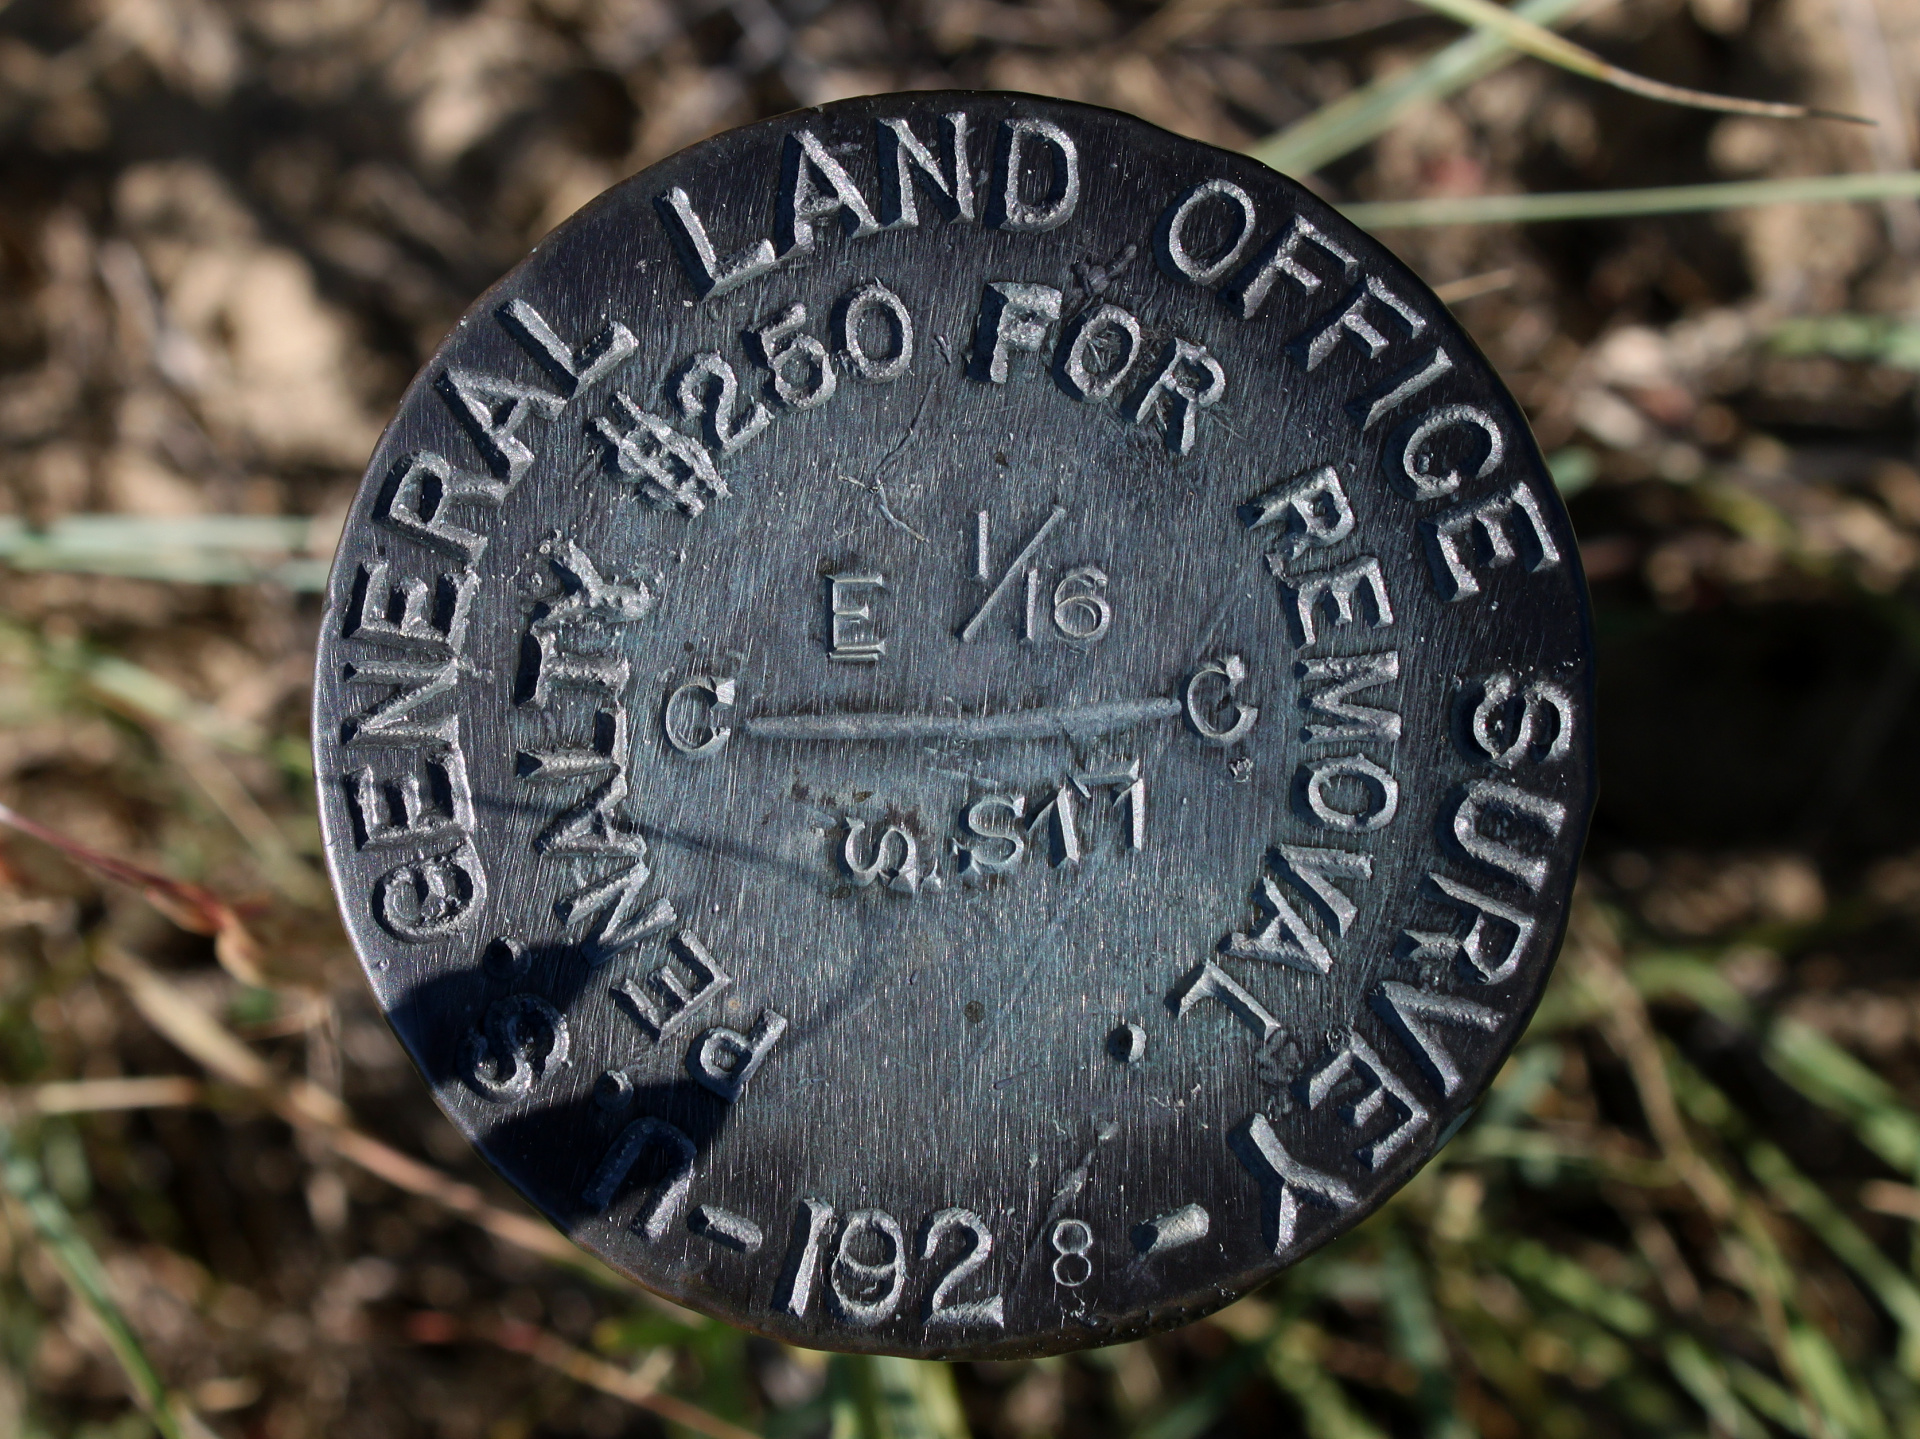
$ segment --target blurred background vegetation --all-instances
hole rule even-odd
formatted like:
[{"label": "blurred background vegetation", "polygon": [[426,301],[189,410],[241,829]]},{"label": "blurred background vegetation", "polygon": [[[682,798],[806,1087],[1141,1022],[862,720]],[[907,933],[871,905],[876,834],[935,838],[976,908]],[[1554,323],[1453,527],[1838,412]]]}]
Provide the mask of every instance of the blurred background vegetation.
[{"label": "blurred background vegetation", "polygon": [[[1874,126],[1676,107],[1520,55],[1553,46],[1464,1],[1320,0],[14,0],[0,6],[0,823],[0,1363],[0,1436],[825,1436],[854,1439],[1064,1436],[1516,1439],[1659,1435],[1896,1439],[1920,1428],[1920,471],[1915,469],[1920,233],[1912,148],[1920,86],[1920,0],[1525,0],[1516,12],[1653,81],[1866,116]],[[1453,304],[1527,406],[1571,504],[1598,607],[1604,791],[1574,928],[1545,1008],[1472,1123],[1415,1182],[1361,1229],[1213,1319],[1146,1342],[1023,1365],[845,1361],[752,1339],[613,1282],[526,1212],[437,1114],[365,992],[318,872],[305,727],[317,591],[360,465],[402,386],[476,294],[578,205],[635,170],[714,131],[808,102],[925,85],[1016,88],[1121,107],[1188,136],[1261,154],[1374,225]]]}]

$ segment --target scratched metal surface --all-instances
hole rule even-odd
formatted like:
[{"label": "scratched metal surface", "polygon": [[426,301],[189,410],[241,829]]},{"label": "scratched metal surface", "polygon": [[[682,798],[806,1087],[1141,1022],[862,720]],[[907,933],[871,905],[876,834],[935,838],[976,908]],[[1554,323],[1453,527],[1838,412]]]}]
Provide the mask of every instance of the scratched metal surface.
[{"label": "scratched metal surface", "polygon": [[[335,565],[315,706],[322,814],[337,893],[374,991],[447,1112],[506,1178],[578,1241],[663,1295],[799,1344],[923,1355],[1029,1355],[1113,1341],[1212,1311],[1359,1219],[1420,1166],[1487,1083],[1531,1012],[1552,963],[1592,796],[1591,657],[1576,546],[1521,414],[1470,343],[1414,275],[1299,187],[1253,163],[1108,111],[1000,94],[911,94],[804,111],[706,141],[617,187],[558,230],[473,309],[414,384],[374,456]],[[954,115],[964,115],[969,186],[953,170]]]}]

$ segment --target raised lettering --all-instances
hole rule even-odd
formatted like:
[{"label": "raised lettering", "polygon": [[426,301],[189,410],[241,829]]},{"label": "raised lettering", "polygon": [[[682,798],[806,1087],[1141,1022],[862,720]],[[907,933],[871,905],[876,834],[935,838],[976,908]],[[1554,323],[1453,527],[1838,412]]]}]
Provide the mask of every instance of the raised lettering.
[{"label": "raised lettering", "polygon": [[693,930],[681,929],[667,958],[642,979],[628,975],[613,986],[612,994],[626,1006],[647,1036],[657,1044],[684,1026],[698,1010],[716,999],[733,982]]},{"label": "raised lettering", "polygon": [[1343,306],[1296,337],[1287,347],[1288,354],[1310,372],[1331,356],[1336,346],[1345,338],[1363,346],[1369,358],[1377,359],[1392,341],[1382,332],[1369,312],[1369,304],[1377,304],[1393,315],[1409,337],[1420,335],[1426,327],[1425,319],[1379,280],[1369,275],[1350,292]]},{"label": "raised lettering", "polygon": [[886,654],[886,641],[876,629],[870,601],[862,596],[863,591],[886,590],[884,574],[828,575],[829,641],[828,658],[835,662],[869,664],[876,663]]},{"label": "raised lettering", "polygon": [[471,568],[454,575],[438,574],[431,583],[423,579],[389,580],[390,564],[385,560],[359,564],[344,630],[345,637],[361,642],[409,650],[455,654],[464,649],[472,601],[479,588],[480,576]]},{"label": "raised lettering", "polygon": [[402,863],[387,871],[374,884],[371,899],[374,916],[390,934],[408,943],[421,943],[446,939],[468,928],[486,897],[485,872],[473,844],[463,838],[460,844],[446,851]]},{"label": "raised lettering", "polygon": [[628,422],[625,428],[611,418],[597,418],[591,428],[606,444],[610,474],[634,482],[638,493],[657,507],[680,509],[691,517],[703,513],[708,497],[722,497],[730,493],[707,450],[692,438],[675,430],[667,421],[650,413],[624,392],[614,392],[613,401]]},{"label": "raised lettering", "polygon": [[[1202,662],[1184,689],[1183,704],[1187,718],[1197,734],[1208,743],[1222,747],[1237,744],[1250,733],[1260,713],[1259,707],[1246,705],[1236,695],[1250,674],[1244,660],[1238,654],[1231,654],[1220,660]],[[1223,725],[1216,722],[1216,716],[1223,718],[1220,707],[1223,701],[1232,705],[1232,721]],[[1209,695],[1217,687],[1219,695]]]},{"label": "raised lettering", "polygon": [[[914,356],[915,336],[911,315],[900,297],[878,281],[871,281],[850,292],[837,303],[832,319],[835,348],[856,377],[875,384],[895,381],[910,369]],[[870,320],[878,321],[889,334],[888,353],[877,353],[866,346],[865,330]]]},{"label": "raised lettering", "polygon": [[1063,786],[1056,790],[1052,798],[1035,812],[1026,830],[1030,839],[1051,825],[1053,831],[1048,853],[1050,861],[1055,868],[1067,864],[1078,864],[1084,856],[1073,789]]},{"label": "raised lettering", "polygon": [[[716,723],[716,711],[733,708],[738,688],[735,679],[696,675],[669,693],[662,707],[662,727],[669,744],[678,752],[697,759],[710,758],[726,745],[733,732],[731,727]],[[701,737],[686,713],[697,706],[700,712],[699,723],[704,724],[705,736]]]},{"label": "raised lettering", "polygon": [[1140,761],[1136,756],[1114,767],[1097,771],[1074,770],[1070,777],[1075,788],[1082,797],[1090,800],[1094,789],[1109,789],[1114,792],[1110,808],[1115,811],[1126,808],[1129,814],[1128,839],[1131,848],[1137,851],[1145,847],[1147,832],[1147,809],[1146,788]]},{"label": "raised lettering", "polygon": [[1373,392],[1348,401],[1344,408],[1361,422],[1362,431],[1368,431],[1454,369],[1452,359],[1443,348],[1436,347],[1427,360],[1416,362]]},{"label": "raised lettering", "polygon": [[[1459,601],[1480,594],[1482,587],[1474,569],[1503,567],[1520,558],[1522,545],[1530,552],[1524,568],[1535,573],[1558,565],[1561,558],[1552,538],[1542,509],[1529,484],[1523,480],[1484,498],[1449,509],[1421,522],[1436,591],[1444,600]],[[1526,522],[1519,546],[1508,528],[1516,511]],[[1476,548],[1473,536],[1477,530],[1481,544]]]},{"label": "raised lettering", "polygon": [[488,1007],[482,1027],[468,1034],[461,1051],[461,1072],[483,1097],[499,1102],[523,1097],[567,1063],[570,1044],[569,1026],[565,1018],[547,1001],[535,995],[517,994],[498,999]]},{"label": "raised lettering", "polygon": [[1356,527],[1357,517],[1334,467],[1327,466],[1279,485],[1253,500],[1241,513],[1250,530],[1277,524],[1283,526],[1285,556],[1291,560],[1310,548],[1331,548],[1350,536]]},{"label": "raised lettering", "polygon": [[[1505,838],[1516,821],[1556,839],[1567,818],[1566,806],[1551,798],[1535,795],[1510,784],[1492,780],[1474,780],[1463,786],[1450,823],[1451,835],[1468,856],[1491,869],[1506,873],[1531,890],[1539,891],[1548,875],[1547,858],[1525,853]],[[1496,826],[1500,839],[1486,833],[1482,823],[1494,812],[1503,812],[1506,818]]]},{"label": "raised lettering", "polygon": [[856,887],[866,888],[883,879],[888,890],[917,895],[922,884],[933,877],[920,867],[918,841],[903,825],[889,824],[880,830],[873,842],[870,858],[862,860],[859,843],[869,828],[864,819],[850,818],[845,821],[847,832],[841,848],[841,858]]},{"label": "raised lettering", "polygon": [[1364,854],[1335,849],[1280,845],[1276,851],[1292,879],[1310,898],[1339,935],[1345,936],[1358,912],[1357,904],[1333,882],[1333,878],[1372,878],[1372,858]]},{"label": "raised lettering", "polygon": [[[962,642],[972,642],[987,616],[1004,595],[1012,588],[1015,580],[1032,559],[1046,538],[1066,516],[1066,509],[1055,503],[1046,518],[1028,539],[1005,570],[990,592],[959,633]],[[988,579],[988,537],[985,512],[981,512],[977,535],[977,555],[979,578]]]},{"label": "raised lettering", "polygon": [[924,1318],[927,1327],[967,1327],[981,1324],[1004,1329],[1004,1302],[1001,1295],[954,1303],[952,1295],[967,1279],[986,1265],[993,1249],[993,1236],[979,1215],[964,1208],[953,1207],[939,1211],[928,1220],[921,1251],[922,1260],[932,1261],[947,1234],[962,1233],[970,1242],[938,1280],[928,1298]]},{"label": "raised lettering", "polygon": [[385,483],[374,512],[376,522],[422,545],[453,555],[471,567],[486,549],[487,537],[451,522],[452,507],[479,503],[497,507],[507,494],[507,485],[491,478],[459,471],[436,453],[412,453],[398,462]]},{"label": "raised lettering", "polygon": [[593,340],[578,349],[562,341],[535,307],[523,299],[514,298],[496,313],[502,324],[533,356],[569,399],[607,375],[638,348],[638,341],[629,329],[617,321],[610,321]]},{"label": "raised lettering", "polygon": [[1143,349],[1143,329],[1136,316],[1114,304],[1103,304],[1079,314],[1066,328],[1056,366],[1056,379],[1069,394],[1081,400],[1104,400],[1113,394],[1131,372]]},{"label": "raised lettering", "polygon": [[997,384],[1006,384],[1010,373],[1010,357],[1013,352],[1037,353],[1044,346],[1050,326],[1061,318],[1062,292],[1046,285],[993,281],[985,285],[974,337],[970,370],[973,378]]},{"label": "raised lettering", "polygon": [[[871,1327],[891,1316],[905,1291],[906,1241],[898,1221],[882,1210],[867,1209],[851,1212],[842,1225],[833,1260],[828,1267],[828,1292],[836,1312],[845,1321],[860,1327]],[[860,1241],[883,1240],[883,1257],[876,1262],[859,1256],[858,1249],[871,1253]]]},{"label": "raised lettering", "polygon": [[1195,1243],[1205,1238],[1210,1231],[1211,1223],[1209,1212],[1199,1204],[1190,1203],[1137,1226],[1133,1236],[1136,1249],[1142,1256],[1154,1256]]},{"label": "raised lettering", "polygon": [[1356,1157],[1376,1172],[1429,1121],[1429,1113],[1412,1092],[1358,1034],[1349,1030],[1336,1040],[1334,1048],[1318,1069],[1295,1085],[1295,1093],[1309,1109],[1318,1109],[1352,1077],[1360,1082],[1360,1092],[1351,1095],[1341,1111],[1346,1123],[1357,1132],[1366,1129],[1393,1101],[1405,1114],[1385,1133],[1355,1150]]},{"label": "raised lettering", "polygon": [[612,1204],[634,1168],[648,1151],[665,1151],[665,1173],[657,1179],[629,1223],[630,1230],[656,1242],[666,1234],[687,1199],[697,1152],[691,1140],[678,1127],[655,1117],[643,1117],[630,1122],[613,1143],[587,1187],[584,1198],[590,1213],[603,1214]]},{"label": "raised lettering", "polygon": [[756,400],[743,404],[736,375],[730,363],[717,352],[705,352],[695,355],[682,372],[676,388],[677,401],[684,416],[700,419],[707,444],[722,455],[732,454],[765,431],[772,417],[766,405]]},{"label": "raised lettering", "polygon": [[[965,814],[965,828],[971,839],[988,843],[959,842],[967,857],[961,871],[963,880],[974,885],[983,884],[988,876],[1006,873],[1016,868],[1025,857],[1027,844],[1020,822],[1026,815],[1025,795],[991,795],[971,803]],[[987,844],[1005,845],[1004,852],[995,854],[988,849]]]},{"label": "raised lettering", "polygon": [[[1409,942],[1405,956],[1410,962],[1437,961],[1444,964],[1456,962],[1469,979],[1488,984],[1500,984],[1515,974],[1533,939],[1535,922],[1532,916],[1437,873],[1429,872],[1426,878],[1444,901],[1456,910],[1455,922],[1446,930],[1428,931],[1408,929],[1403,937]],[[1496,942],[1494,926],[1497,922],[1511,931],[1511,936]],[[1464,933],[1460,932],[1459,921],[1470,920]]]},{"label": "raised lettering", "polygon": [[776,1308],[795,1317],[804,1317],[808,1311],[818,1279],[821,1254],[834,1223],[835,1213],[831,1206],[817,1199],[806,1197],[801,1199],[792,1232],[788,1256],[776,1293]]},{"label": "raised lettering", "polygon": [[[1082,565],[1069,570],[1056,585],[1053,592],[1051,617],[1056,630],[1069,641],[1090,646],[1105,636],[1111,626],[1113,611],[1105,592],[1109,581],[1105,572],[1095,565]],[[1028,638],[1034,638],[1030,624]]]},{"label": "raised lettering", "polygon": [[838,376],[824,342],[802,331],[809,315],[805,304],[793,304],[778,317],[749,332],[747,340],[757,362],[769,371],[769,391],[787,409],[800,412],[828,402],[837,391]]},{"label": "raised lettering", "polygon": [[1398,739],[1403,724],[1400,715],[1389,709],[1353,702],[1356,693],[1398,681],[1400,674],[1398,651],[1377,654],[1314,658],[1296,663],[1296,672],[1302,681],[1299,707],[1312,716],[1299,732],[1303,742],[1374,738]]},{"label": "raised lettering", "polygon": [[672,902],[660,897],[648,905],[643,891],[652,873],[644,860],[645,840],[638,834],[622,836],[635,850],[629,863],[602,878],[588,880],[580,889],[555,903],[555,915],[577,934],[576,940],[590,966],[595,967],[678,922]]},{"label": "raised lettering", "polygon": [[346,664],[341,671],[346,684],[391,686],[393,692],[342,722],[343,742],[359,744],[450,746],[459,728],[456,714],[424,718],[415,713],[423,706],[455,690],[462,670],[457,657],[434,661],[381,661]]},{"label": "raised lettering", "polygon": [[434,845],[458,833],[474,831],[473,799],[465,758],[457,742],[457,716],[445,748],[412,754],[405,772],[396,776],[377,773],[370,764],[350,775],[347,790],[357,848],[363,849]]},{"label": "raised lettering", "polygon": [[466,427],[494,473],[510,485],[518,481],[535,460],[535,454],[517,432],[536,414],[548,419],[558,415],[566,403],[563,397],[539,388],[455,367],[441,372],[434,385],[461,424]]},{"label": "raised lettering", "polygon": [[1560,685],[1538,677],[1524,681],[1509,671],[1498,671],[1468,690],[1465,698],[1471,702],[1466,728],[1472,750],[1501,768],[1512,769],[1524,762],[1549,763],[1561,761],[1571,752],[1574,724],[1574,707],[1571,695]]},{"label": "raised lettering", "polygon": [[[1220,948],[1230,957],[1276,962],[1317,973],[1331,972],[1332,953],[1271,877],[1263,873],[1258,899],[1273,917],[1256,933],[1233,932]],[[1274,867],[1317,908],[1338,936],[1345,936],[1358,911],[1354,902],[1333,880],[1372,878],[1372,858],[1364,854],[1336,849],[1282,845],[1273,852]]]},{"label": "raised lettering", "polygon": [[[1246,191],[1231,181],[1215,178],[1193,186],[1173,202],[1163,214],[1155,233],[1157,257],[1170,278],[1187,280],[1200,285],[1212,285],[1229,273],[1240,261],[1254,237],[1256,222],[1255,205]],[[1185,230],[1198,210],[1222,200],[1235,217],[1235,233],[1209,258],[1194,255]]]},{"label": "raised lettering", "polygon": [[[1323,614],[1334,626],[1347,627],[1363,621],[1374,629],[1394,624],[1394,614],[1379,560],[1369,555],[1341,568],[1288,575],[1279,556],[1269,555],[1268,564],[1289,600],[1295,645],[1302,647],[1319,642],[1318,620]],[[1364,610],[1357,602],[1363,594],[1367,601]]]},{"label": "raised lettering", "polygon": [[1167,1005],[1177,1017],[1184,1018],[1201,1000],[1212,999],[1222,1004],[1264,1044],[1282,1031],[1280,1022],[1243,987],[1212,959],[1203,961],[1185,976],[1168,997]]},{"label": "raised lettering", "polygon": [[1302,217],[1296,216],[1289,227],[1274,237],[1220,293],[1223,300],[1235,307],[1243,319],[1253,319],[1264,305],[1276,281],[1284,274],[1304,292],[1315,293],[1324,282],[1323,277],[1305,263],[1305,247],[1310,245],[1339,264],[1342,277],[1351,278],[1358,269],[1359,260]]},{"label": "raised lettering", "polygon": [[887,228],[914,228],[920,224],[914,189],[916,181],[938,208],[950,218],[976,220],[976,207],[972,172],[968,157],[968,116],[963,111],[943,115],[940,120],[946,151],[946,167],[941,166],[929,149],[916,138],[905,119],[883,118],[876,121],[877,161],[881,190],[880,215]]},{"label": "raised lettering", "polygon": [[880,225],[849,173],[810,130],[789,133],[784,141],[779,211],[776,233],[782,259],[815,248],[817,222],[838,213],[849,239],[875,234]]},{"label": "raised lettering", "polygon": [[1147,424],[1170,408],[1165,430],[1165,444],[1170,451],[1182,455],[1191,451],[1195,438],[1198,411],[1213,406],[1227,394],[1226,371],[1205,347],[1174,336],[1163,353],[1156,373],[1131,402],[1128,409],[1135,424]]},{"label": "raised lettering", "polygon": [[1332,970],[1332,956],[1326,945],[1302,917],[1271,877],[1262,875],[1258,899],[1271,916],[1265,925],[1255,932],[1233,932],[1221,945],[1222,952],[1235,958],[1273,962],[1314,973],[1325,974]]},{"label": "raised lettering", "polygon": [[699,1205],[689,1215],[688,1228],[715,1242],[743,1253],[755,1253],[763,1244],[762,1230],[752,1220],[715,1205]]},{"label": "raised lettering", "polygon": [[1456,404],[1438,407],[1405,426],[1405,432],[1383,451],[1383,457],[1392,457],[1398,466],[1387,464],[1388,476],[1419,501],[1439,499],[1456,492],[1465,480],[1459,461],[1440,441],[1452,438],[1452,432],[1467,431],[1479,456],[1468,463],[1474,480],[1484,479],[1502,463],[1507,448],[1503,429],[1491,413],[1474,406]]},{"label": "raised lettering", "polygon": [[1283,1146],[1265,1115],[1256,1112],[1229,1134],[1228,1143],[1238,1159],[1255,1177],[1263,1193],[1263,1225],[1267,1241],[1275,1257],[1283,1257],[1295,1244],[1302,1201],[1337,1210],[1352,1207],[1358,1200],[1352,1189],[1341,1179],[1316,1171],[1296,1161]]},{"label": "raised lettering", "polygon": [[1296,789],[1306,814],[1328,828],[1349,833],[1371,832],[1387,826],[1397,814],[1400,787],[1390,772],[1361,754],[1304,760],[1296,773]]},{"label": "raised lettering", "polygon": [[770,238],[755,241],[723,261],[718,255],[707,228],[693,208],[686,190],[675,186],[655,200],[656,208],[678,255],[697,292],[704,297],[728,292],[774,269],[779,262]]},{"label": "raised lettering", "polygon": [[1056,1255],[1051,1267],[1055,1283],[1064,1288],[1077,1288],[1087,1283],[1092,1276],[1094,1267],[1091,1252],[1095,1246],[1094,1234],[1090,1226],[1082,1219],[1070,1217],[1058,1219],[1052,1226],[1049,1241]]},{"label": "raised lettering", "polygon": [[1469,1027],[1489,1033],[1497,1032],[1503,1019],[1498,1011],[1459,997],[1421,990],[1400,982],[1385,981],[1370,999],[1372,1006],[1444,1095],[1452,1096],[1463,1080],[1451,1053],[1440,1042],[1431,1025],[1438,1023]]},{"label": "raised lettering", "polygon": [[702,1086],[729,1103],[737,1101],[776,1043],[788,1028],[788,1021],[776,1011],[768,1008],[761,1013],[748,1033],[725,1027],[710,1028],[692,1043],[685,1058],[688,1071]]},{"label": "raised lettering", "polygon": [[[1030,233],[1051,230],[1065,223],[1074,213],[1081,198],[1078,149],[1068,132],[1051,122],[1034,118],[1013,118],[1002,121],[995,150],[994,179],[987,212],[987,224],[1008,231]],[[1024,193],[1028,158],[1043,149],[1049,158],[1046,191],[1037,199],[1029,200]]]}]

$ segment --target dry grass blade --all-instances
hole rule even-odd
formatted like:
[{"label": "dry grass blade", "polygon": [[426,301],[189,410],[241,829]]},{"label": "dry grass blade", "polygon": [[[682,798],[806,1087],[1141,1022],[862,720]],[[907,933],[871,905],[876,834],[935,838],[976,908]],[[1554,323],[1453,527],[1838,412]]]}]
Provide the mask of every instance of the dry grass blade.
[{"label": "dry grass blade", "polygon": [[1809,1345],[1789,1310],[1794,1279],[1764,1219],[1694,1142],[1681,1109],[1666,1056],[1642,996],[1621,966],[1618,942],[1607,917],[1590,906],[1578,915],[1562,961],[1573,965],[1580,980],[1598,1002],[1600,1031],[1629,1072],[1648,1128],[1663,1157],[1714,1226],[1727,1273],[1735,1275],[1752,1300],[1780,1372],[1789,1378],[1803,1407],[1815,1417],[1815,1434],[1827,1434],[1808,1368]]},{"label": "dry grass blade", "polygon": [[140,891],[144,898],[172,922],[192,933],[212,937],[219,962],[243,983],[259,988],[267,983],[260,966],[260,947],[234,907],[202,886],[178,880],[93,849],[0,803],[0,825],[49,845],[83,867]]},{"label": "dry grass blade", "polygon": [[1821,118],[1870,125],[1874,122],[1858,116],[1791,103],[1760,101],[1718,95],[1652,80],[1609,63],[1591,51],[1489,0],[1418,0],[1422,5],[1477,29],[1498,32],[1511,46],[1569,71],[1645,97],[1692,108],[1773,118]]},{"label": "dry grass blade", "polygon": [[407,1326],[409,1336],[422,1343],[448,1343],[471,1337],[528,1357],[594,1389],[655,1414],[673,1424],[714,1439],[761,1439],[758,1435],[686,1401],[660,1392],[659,1386],[672,1366],[673,1354],[669,1349],[655,1349],[637,1369],[627,1370],[572,1345],[547,1330],[525,1323],[504,1321],[482,1326],[464,1327],[449,1314],[425,1310],[411,1316]]},{"label": "dry grass blade", "polygon": [[1450,306],[1485,295],[1499,292],[1513,286],[1519,278],[1519,271],[1512,266],[1497,269],[1434,286],[1434,297]]},{"label": "dry grass blade", "polygon": [[1297,46],[1353,37],[1419,15],[1417,0],[1339,0],[1305,7],[1264,10],[1253,9],[1235,0],[1197,0],[1193,3],[1168,3],[1127,36],[1129,47],[1138,50],[1171,47],[1208,38],[1225,38],[1240,46]]},{"label": "dry grass blade", "polygon": [[430,1200],[513,1245],[553,1261],[581,1268],[588,1261],[567,1239],[542,1222],[496,1208],[478,1191],[352,1127],[350,1114],[334,1095],[303,1080],[281,1078],[262,1058],[168,980],[132,954],[111,948],[100,955],[100,968],[120,981],[147,1022],[193,1059],[231,1084],[257,1093],[287,1122],[313,1133],[341,1157],[402,1190]]},{"label": "dry grass blade", "polygon": [[0,1092],[0,1114],[75,1114],[151,1108],[187,1107],[205,1102],[208,1090],[201,1082],[185,1076],[156,1076],[52,1082]]},{"label": "dry grass blade", "polygon": [[[1519,54],[1503,35],[1482,28],[1404,71],[1377,79],[1320,108],[1298,122],[1251,147],[1247,153],[1267,165],[1288,174],[1309,174],[1370,142],[1414,106],[1438,100],[1516,60]],[[1524,0],[1512,14],[1540,26],[1569,23],[1590,0]]]},{"label": "dry grass blade", "polygon": [[170,1393],[114,1297],[104,1267],[57,1195],[44,1182],[37,1162],[14,1149],[11,1134],[0,1125],[0,1184],[25,1213],[62,1279],[100,1325],[110,1349],[126,1375],[135,1400],[164,1439],[211,1439],[211,1433],[179,1396]]},{"label": "dry grass blade", "polygon": [[1374,230],[1448,225],[1527,224],[1703,212],[1771,205],[1874,201],[1891,197],[1920,195],[1920,171],[1891,174],[1867,173],[1606,191],[1468,196],[1352,204],[1341,209],[1355,223]]}]

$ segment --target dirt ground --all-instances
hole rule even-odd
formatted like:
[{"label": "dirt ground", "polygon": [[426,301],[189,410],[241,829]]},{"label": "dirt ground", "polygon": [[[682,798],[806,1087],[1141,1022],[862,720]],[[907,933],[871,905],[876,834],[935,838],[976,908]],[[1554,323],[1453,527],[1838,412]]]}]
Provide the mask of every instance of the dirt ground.
[{"label": "dirt ground", "polygon": [[[881,1436],[1367,1436],[1920,1435],[1920,610],[1915,378],[1920,362],[1920,204],[1777,206],[1712,215],[1391,231],[1382,236],[1446,296],[1526,405],[1572,509],[1597,607],[1603,791],[1574,932],[1546,1007],[1480,1116],[1424,1176],[1358,1232],[1222,1316],[1146,1343],[1031,1364],[889,1366],[792,1351],[655,1304],[573,1265],[437,1113],[366,993],[319,874],[306,731],[318,581],[361,465],[403,385],[474,297],[571,211],[620,178],[712,132],[804,104],[901,87],[1007,87],[1111,105],[1210,143],[1243,149],[1458,37],[1411,0],[1336,0],[1312,6],[1111,0],[16,0],[0,6],[0,803],[88,848],[203,889],[145,889],[20,833],[0,835],[0,1061],[7,1153],[0,1230],[0,1435],[515,1436],[705,1434]],[[1335,201],[1617,188],[1911,167],[1920,55],[1917,0],[1614,0],[1569,32],[1621,66],[1684,85],[1864,113],[1876,127],[1721,115],[1657,104],[1524,60],[1402,114],[1382,136],[1310,177]],[[261,519],[244,552],[94,554],[24,543],[76,517],[121,516],[178,536],[209,515]]]}]

